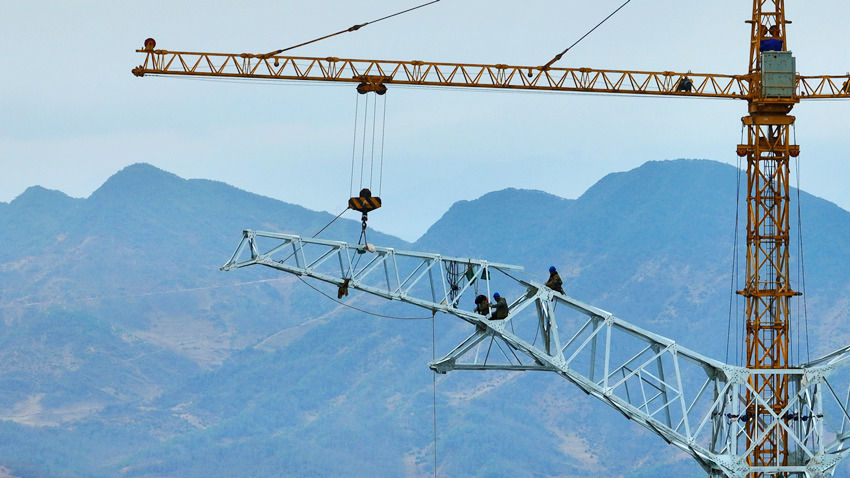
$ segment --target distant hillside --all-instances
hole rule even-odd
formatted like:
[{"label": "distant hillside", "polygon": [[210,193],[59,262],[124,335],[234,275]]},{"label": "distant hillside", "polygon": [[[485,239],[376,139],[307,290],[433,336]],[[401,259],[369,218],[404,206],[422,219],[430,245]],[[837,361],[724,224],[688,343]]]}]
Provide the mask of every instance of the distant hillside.
[{"label": "distant hillside", "polygon": [[[344,303],[387,316],[416,317],[429,320],[392,320],[353,310],[324,297],[294,277],[254,267],[222,274],[217,268],[229,258],[246,228],[312,235],[334,217],[243,191],[215,181],[186,180],[142,163],[118,172],[86,200],[33,186],[9,204],[0,204],[0,473],[21,477],[433,476],[434,378],[426,365],[433,355],[447,352],[470,326],[441,315],[433,323],[436,350],[432,351],[432,324],[428,312],[354,293]],[[371,243],[524,265],[527,277],[544,278],[549,264],[559,267],[569,294],[721,360],[725,358],[730,325],[730,362],[741,344],[743,305],[732,292],[737,175],[734,167],[709,161],[679,160],[647,163],[631,171],[608,175],[577,199],[568,200],[539,191],[508,189],[457,203],[414,244],[370,230]],[[647,431],[551,374],[454,372],[436,379],[438,467],[440,476],[701,477],[700,467]],[[850,213],[802,192],[807,308],[812,355],[850,343],[850,333],[842,326],[848,318]],[[358,217],[335,222],[321,237],[356,242],[360,226]],[[744,243],[738,243],[739,277],[743,276]],[[794,239],[792,269],[797,270],[799,251]],[[794,331],[806,325],[795,308]],[[310,283],[330,295],[336,291]],[[740,238],[746,222],[737,223]]]},{"label": "distant hillside", "polygon": [[[737,207],[738,213],[738,289],[745,270],[746,203],[743,189],[737,203],[738,175],[734,167],[706,160],[651,161],[631,171],[607,175],[576,200],[566,200],[538,191],[505,190],[457,203],[414,244],[420,249],[486,257],[493,260],[524,265],[530,275],[545,279],[548,265],[557,265],[569,294],[670,336],[690,347],[724,360],[729,311]],[[850,214],[831,203],[801,191],[801,203],[806,276],[808,316],[817,317],[823,327],[812,340],[812,354],[824,353],[850,341],[850,334],[837,331],[836,325],[850,318],[849,307],[837,305],[848,292],[846,263],[850,263]],[[792,216],[792,279],[796,288],[801,288],[796,205]],[[706,343],[705,334],[718,338]],[[743,317],[743,311],[733,315],[733,319]],[[797,190],[791,192],[796,204]],[[745,175],[741,188],[747,187]]]}]

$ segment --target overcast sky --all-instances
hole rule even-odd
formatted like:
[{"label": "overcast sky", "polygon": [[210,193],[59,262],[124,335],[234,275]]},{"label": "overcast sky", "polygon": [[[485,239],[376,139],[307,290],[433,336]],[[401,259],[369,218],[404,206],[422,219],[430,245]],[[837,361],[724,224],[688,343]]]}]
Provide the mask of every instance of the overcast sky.
[{"label": "overcast sky", "polygon": [[[348,201],[356,93],[352,85],[282,82],[218,81],[132,76],[130,70],[144,60],[135,50],[150,36],[165,50],[260,53],[282,48],[413,6],[425,0],[356,2],[339,0],[231,2],[213,1],[6,1],[0,1],[0,56],[3,74],[0,95],[0,201],[9,202],[33,184],[56,189],[75,197],[86,197],[110,176],[130,163],[147,162],[185,178],[208,178],[313,209],[339,213]],[[745,101],[568,94],[499,92],[391,86],[388,94],[382,195],[385,207],[370,216],[370,226],[414,241],[454,203],[507,187],[537,189],[574,199],[608,173],[629,170],[649,160],[703,158],[736,164],[735,146],[740,140]],[[443,0],[431,6],[291,52],[297,55],[480,63],[543,64],[620,5],[622,0],[570,1]],[[555,66],[740,74],[747,68],[750,1],[634,0],[570,52]],[[850,138],[846,135],[850,101],[806,101],[796,107],[802,188],[850,210]],[[843,36],[850,10],[847,0],[788,0],[789,42],[801,74],[844,74],[850,70],[850,51]]]}]

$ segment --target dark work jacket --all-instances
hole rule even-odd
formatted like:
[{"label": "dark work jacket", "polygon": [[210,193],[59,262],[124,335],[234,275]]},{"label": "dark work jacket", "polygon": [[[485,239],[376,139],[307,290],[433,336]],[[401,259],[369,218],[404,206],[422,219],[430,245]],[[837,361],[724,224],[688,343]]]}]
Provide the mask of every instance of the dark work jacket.
[{"label": "dark work jacket", "polygon": [[782,51],[783,41],[779,39],[773,38],[770,38],[762,40],[761,39],[759,51],[761,52],[772,51]]},{"label": "dark work jacket", "polygon": [[490,305],[490,304],[486,297],[483,300],[478,303],[475,309],[475,312],[479,313],[481,315],[485,315],[485,316],[489,313]]},{"label": "dark work jacket", "polygon": [[496,320],[505,319],[508,315],[509,310],[505,297],[501,297],[495,300],[495,304],[490,305],[491,308],[495,309],[491,316],[491,320]]},{"label": "dark work jacket", "polygon": [[559,292],[563,294],[564,292],[562,286],[562,280],[557,272],[550,273],[549,278],[545,284],[545,286],[555,291]]}]

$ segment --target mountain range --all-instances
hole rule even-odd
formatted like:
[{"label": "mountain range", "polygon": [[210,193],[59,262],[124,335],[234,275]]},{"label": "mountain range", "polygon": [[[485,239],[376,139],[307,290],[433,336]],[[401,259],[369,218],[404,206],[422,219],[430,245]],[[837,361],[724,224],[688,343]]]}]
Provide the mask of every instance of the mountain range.
[{"label": "mountain range", "polygon": [[[459,371],[435,378],[425,364],[455,345],[448,340],[469,325],[442,315],[432,320],[392,320],[354,310],[431,319],[428,312],[356,293],[341,303],[322,296],[336,290],[258,267],[223,274],[218,269],[232,254],[244,228],[311,235],[333,222],[319,237],[357,242],[361,223],[242,191],[219,182],[181,178],[146,164],[136,164],[118,172],[85,200],[33,186],[0,210],[0,477],[433,476],[435,463],[438,476],[699,477],[703,473],[691,459],[552,374]],[[719,360],[741,363],[743,302],[735,295],[744,274],[745,203],[738,169],[704,159],[648,162],[633,170],[606,176],[577,199],[565,199],[540,191],[507,189],[455,204],[414,244],[371,229],[368,240],[379,245],[485,259],[524,266],[529,278],[544,279],[549,265],[557,265],[568,294]],[[793,219],[792,282],[805,299],[795,299],[792,360],[801,362],[850,343],[850,333],[842,327],[849,315],[850,213],[826,201],[795,189],[793,199],[803,213]],[[378,211],[370,223],[381,228]]]}]

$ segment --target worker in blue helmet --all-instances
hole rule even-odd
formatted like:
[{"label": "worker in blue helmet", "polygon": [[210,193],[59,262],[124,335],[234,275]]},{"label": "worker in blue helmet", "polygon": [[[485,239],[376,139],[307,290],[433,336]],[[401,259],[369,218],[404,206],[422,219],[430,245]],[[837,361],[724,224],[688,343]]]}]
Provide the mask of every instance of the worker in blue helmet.
[{"label": "worker in blue helmet", "polygon": [[490,316],[490,320],[502,320],[507,318],[509,312],[508,305],[505,298],[501,297],[499,293],[495,292],[493,295],[494,303],[489,306],[493,309],[495,309]]},{"label": "worker in blue helmet", "polygon": [[547,287],[552,290],[560,293],[565,295],[565,293],[562,287],[562,281],[559,275],[555,266],[550,266],[549,271],[550,276],[545,285]]}]

